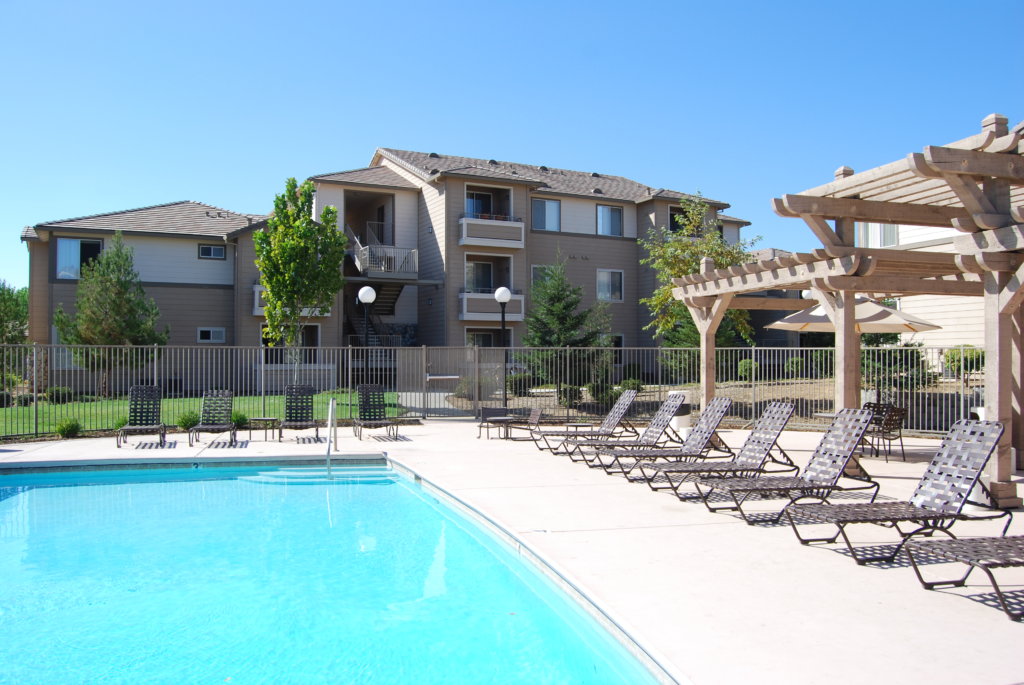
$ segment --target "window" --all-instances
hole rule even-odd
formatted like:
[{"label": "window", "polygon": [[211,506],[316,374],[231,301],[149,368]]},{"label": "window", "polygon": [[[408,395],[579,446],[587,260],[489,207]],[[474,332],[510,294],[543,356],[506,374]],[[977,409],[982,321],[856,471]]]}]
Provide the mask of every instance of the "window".
[{"label": "window", "polygon": [[81,266],[98,257],[102,249],[102,241],[98,240],[63,238],[57,238],[57,252],[56,275],[57,279],[80,279]]},{"label": "window", "polygon": [[198,259],[207,259],[222,260],[226,259],[226,249],[224,245],[200,244],[198,247]]},{"label": "window", "polygon": [[492,214],[493,196],[490,192],[474,191],[467,190],[466,197],[466,206],[465,211],[468,216],[476,218],[489,218]]},{"label": "window", "polygon": [[614,302],[623,302],[623,271],[615,270],[605,270],[599,269],[597,272],[597,299],[601,301]]},{"label": "window", "polygon": [[465,275],[465,288],[467,292],[478,293],[490,293],[493,289],[493,265],[489,262],[479,262],[467,261]]},{"label": "window", "polygon": [[495,346],[495,336],[493,331],[483,331],[466,329],[466,346],[491,347]]},{"label": "window", "polygon": [[882,224],[880,228],[880,247],[890,247],[898,244],[899,240],[898,226],[894,224]]},{"label": "window", "polygon": [[531,270],[531,285],[535,285],[548,276],[548,270],[551,268],[550,265],[532,265]]},{"label": "window", "polygon": [[225,329],[221,327],[199,327],[197,330],[197,343],[224,343],[226,338]]},{"label": "window", "polygon": [[535,230],[560,231],[560,200],[532,199],[532,228]]},{"label": "window", "polygon": [[597,234],[600,235],[621,237],[623,234],[623,229],[622,208],[603,205],[597,205]]}]

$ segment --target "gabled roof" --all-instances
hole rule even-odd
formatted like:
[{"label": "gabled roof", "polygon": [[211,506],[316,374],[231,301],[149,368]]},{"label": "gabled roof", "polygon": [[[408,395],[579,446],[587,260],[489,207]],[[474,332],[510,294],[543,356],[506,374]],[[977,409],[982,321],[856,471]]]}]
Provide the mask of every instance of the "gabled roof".
[{"label": "gabled roof", "polygon": [[[619,176],[499,161],[385,148],[378,148],[378,154],[398,164],[427,181],[446,175],[471,176],[536,185],[537,192],[588,197],[637,203],[655,199],[678,200],[685,197],[695,197],[680,192],[650,187],[627,178]],[[717,208],[727,208],[728,204],[704,198],[710,205]]]},{"label": "gabled roof", "polygon": [[40,230],[48,231],[66,229],[105,232],[122,231],[130,233],[146,233],[176,235],[222,237],[264,218],[262,215],[244,215],[206,204],[190,201],[180,201],[171,203],[96,215],[40,223],[22,232],[22,240],[37,237]]},{"label": "gabled roof", "polygon": [[718,213],[717,218],[722,221],[726,221],[732,223],[738,223],[742,226],[747,226],[751,225],[751,222],[745,220],[730,216]]},{"label": "gabled roof", "polygon": [[416,190],[418,187],[387,167],[378,166],[313,176],[309,178],[315,181],[361,185],[384,186],[394,188]]}]

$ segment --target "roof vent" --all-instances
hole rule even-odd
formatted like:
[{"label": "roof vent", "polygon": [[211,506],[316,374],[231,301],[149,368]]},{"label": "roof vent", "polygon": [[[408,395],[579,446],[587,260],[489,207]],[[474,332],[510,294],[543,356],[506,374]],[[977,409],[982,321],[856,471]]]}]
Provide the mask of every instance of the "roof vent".
[{"label": "roof vent", "polygon": [[543,165],[539,167],[541,171],[546,172],[550,170],[545,166],[544,167]]},{"label": "roof vent", "polygon": [[429,171],[429,172],[431,175],[435,175],[440,173],[440,171],[438,168],[434,168]]},{"label": "roof vent", "polygon": [[600,176],[600,174],[596,172],[592,172],[591,175],[592,177],[599,178]]},{"label": "roof vent", "polygon": [[491,159],[487,162],[492,165],[497,165],[498,163],[496,160],[492,159]]},{"label": "roof vent", "polygon": [[430,158],[438,158],[441,156],[437,154],[439,153],[433,152],[432,152],[428,154],[429,159]]},{"label": "roof vent", "polygon": [[592,191],[592,193],[597,194],[603,194],[603,193],[602,189],[598,188],[594,188]]}]

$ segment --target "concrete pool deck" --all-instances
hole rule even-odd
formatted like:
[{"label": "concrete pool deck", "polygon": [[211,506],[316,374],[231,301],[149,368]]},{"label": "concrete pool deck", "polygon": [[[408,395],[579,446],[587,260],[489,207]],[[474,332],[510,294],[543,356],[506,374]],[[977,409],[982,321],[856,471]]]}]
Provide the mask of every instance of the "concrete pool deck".
[{"label": "concrete pool deck", "polygon": [[[860,567],[853,563],[840,545],[800,546],[788,526],[748,526],[732,513],[711,514],[699,503],[680,502],[674,497],[536,449],[532,443],[478,439],[475,421],[448,419],[401,427],[401,440],[354,439],[349,429],[339,429],[341,455],[382,452],[462,500],[516,535],[591,598],[681,681],[701,684],[754,682],[851,683],[904,681],[938,683],[1012,683],[1024,681],[1024,624],[1011,622],[993,603],[991,587],[982,574],[972,575],[968,587],[929,592],[922,589],[907,563]],[[244,441],[234,449],[207,442],[189,449],[184,434],[168,435],[173,447],[115,449],[113,438],[0,444],[0,468],[78,463],[247,461],[269,458],[323,458],[327,444],[312,442],[312,431],[287,433],[285,442],[263,442],[263,432],[239,432]],[[864,466],[881,484],[883,497],[908,498],[938,441],[907,438],[908,462],[865,457]],[[821,434],[787,431],[779,442],[798,464],[804,463]],[[897,540],[894,532],[873,526],[855,526],[851,531],[856,542],[883,544]],[[1024,571],[1010,568],[999,576],[1016,601],[1024,604]],[[957,523],[958,535],[996,535],[1002,523]],[[727,443],[741,444],[744,431],[723,431]],[[1010,533],[1024,534],[1024,517],[1017,516]],[[131,444],[153,445],[153,436],[130,437]]]}]

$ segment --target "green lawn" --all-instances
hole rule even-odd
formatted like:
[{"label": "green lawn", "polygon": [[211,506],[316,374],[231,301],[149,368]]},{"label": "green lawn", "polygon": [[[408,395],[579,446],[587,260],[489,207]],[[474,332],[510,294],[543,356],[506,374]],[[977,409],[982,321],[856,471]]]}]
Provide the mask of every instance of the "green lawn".
[{"label": "green lawn", "polygon": [[[118,399],[52,404],[43,400],[32,406],[0,408],[0,437],[18,435],[51,434],[60,421],[70,418],[78,419],[84,431],[111,430],[118,420],[127,417],[128,401],[126,397]],[[283,417],[285,399],[280,395],[263,396],[235,396],[233,408],[249,417]],[[321,393],[314,396],[314,417],[326,421],[330,397],[338,400],[337,419],[344,420],[357,413],[357,397],[355,392],[341,390],[329,393]],[[187,411],[200,412],[201,397],[187,398],[164,398],[161,407],[161,418],[164,424],[176,425],[178,416]],[[397,393],[385,393],[389,416],[397,416],[405,412],[397,404]]]}]

